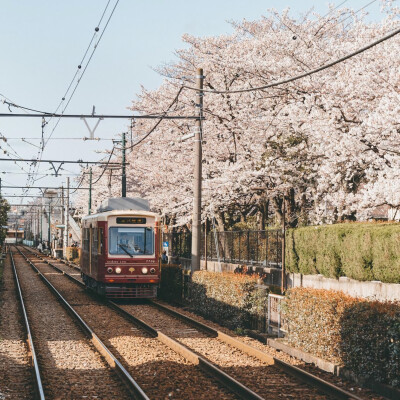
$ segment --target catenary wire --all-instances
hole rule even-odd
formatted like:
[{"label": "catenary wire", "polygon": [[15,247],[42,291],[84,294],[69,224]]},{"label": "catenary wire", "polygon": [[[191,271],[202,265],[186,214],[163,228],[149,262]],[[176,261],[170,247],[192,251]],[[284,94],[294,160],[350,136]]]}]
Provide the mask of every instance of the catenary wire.
[{"label": "catenary wire", "polygon": [[[228,91],[226,90],[222,90],[202,89],[202,92],[213,94],[229,94],[249,92],[268,89],[269,88],[274,87],[295,81],[300,79],[314,74],[318,72],[322,71],[364,52],[369,49],[391,38],[400,33],[400,27],[385,36],[347,55],[329,63],[312,70],[296,76],[292,77],[276,82],[270,84],[257,87],[240,89]],[[194,87],[184,85],[183,87],[190,90],[199,91],[199,89]]]},{"label": "catenary wire", "polygon": [[177,102],[182,91],[184,87],[183,85],[178,91],[175,97],[168,107],[167,110],[162,113],[163,114],[154,126],[141,138],[135,143],[125,148],[126,150],[130,150],[135,147],[139,145],[142,142],[150,135],[151,135],[158,126],[162,121],[167,113],[173,105]]},{"label": "catenary wire", "polygon": [[[67,103],[62,112],[62,115],[68,106],[76,90],[84,74],[102,37],[119,2],[119,0],[117,1],[107,21],[105,26],[99,39],[96,43],[93,50],[91,55],[71,95]],[[56,123],[51,132],[48,138],[44,140],[42,144],[42,148],[38,154],[38,159],[41,159],[44,150],[48,142],[52,136],[59,123],[61,118],[59,118]],[[110,2],[109,0],[104,10],[98,26],[100,25],[103,19]],[[33,177],[38,170],[39,166],[37,166],[37,170],[33,170]],[[89,49],[90,45],[89,46],[82,60],[84,60]],[[97,29],[94,35],[90,43],[92,43],[96,33],[97,33]],[[29,177],[27,182],[29,182]],[[67,91],[68,92],[69,88]]]},{"label": "catenary wire", "polygon": [[[92,52],[83,70],[81,75],[74,88],[69,98],[69,99],[62,112],[62,114],[64,114],[74,95],[86,71],[101,40],[115,11],[116,8],[120,0],[117,0],[114,6],[102,32],[97,42],[96,42]],[[61,119],[61,116],[57,121],[50,134],[46,140],[44,145],[47,145],[48,142],[52,136],[59,123]]]}]

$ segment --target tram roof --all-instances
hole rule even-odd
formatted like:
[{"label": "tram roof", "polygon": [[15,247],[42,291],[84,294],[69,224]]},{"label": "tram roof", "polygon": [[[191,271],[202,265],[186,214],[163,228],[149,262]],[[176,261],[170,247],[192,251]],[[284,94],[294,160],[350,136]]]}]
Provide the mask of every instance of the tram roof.
[{"label": "tram roof", "polygon": [[159,219],[159,214],[148,211],[136,210],[114,210],[112,211],[102,212],[94,214],[88,215],[82,218],[83,225],[85,221],[93,220],[100,221],[107,221],[110,216],[134,216],[153,217],[157,222]]},{"label": "tram roof", "polygon": [[116,198],[111,198],[104,200],[98,208],[97,213],[117,210],[120,211],[125,210],[146,211],[150,211],[150,205],[148,200],[140,198],[132,197],[133,198],[127,197],[120,197]]}]

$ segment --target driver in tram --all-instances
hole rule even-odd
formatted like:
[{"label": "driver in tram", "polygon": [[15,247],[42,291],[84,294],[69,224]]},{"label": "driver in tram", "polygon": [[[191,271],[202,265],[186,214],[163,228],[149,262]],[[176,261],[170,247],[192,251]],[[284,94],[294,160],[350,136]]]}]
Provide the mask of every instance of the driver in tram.
[{"label": "driver in tram", "polygon": [[133,235],[129,235],[125,233],[122,233],[119,239],[119,244],[122,246],[132,254],[138,254],[140,249],[137,248],[139,247],[135,245],[134,239]]}]

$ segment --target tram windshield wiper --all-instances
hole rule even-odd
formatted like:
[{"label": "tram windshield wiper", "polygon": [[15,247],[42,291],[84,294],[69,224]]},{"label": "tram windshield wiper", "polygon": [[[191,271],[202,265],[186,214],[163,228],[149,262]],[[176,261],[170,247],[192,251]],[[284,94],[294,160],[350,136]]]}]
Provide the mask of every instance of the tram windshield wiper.
[{"label": "tram windshield wiper", "polygon": [[126,246],[122,244],[118,244],[126,254],[127,254],[131,257],[133,258],[133,255],[129,252],[127,251],[129,250],[125,250],[127,249],[123,246]]}]

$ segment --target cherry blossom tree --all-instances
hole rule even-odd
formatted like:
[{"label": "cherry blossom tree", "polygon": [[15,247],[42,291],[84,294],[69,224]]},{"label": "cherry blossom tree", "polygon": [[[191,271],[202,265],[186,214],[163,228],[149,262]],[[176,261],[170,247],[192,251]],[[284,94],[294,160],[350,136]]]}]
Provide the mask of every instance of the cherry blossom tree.
[{"label": "cherry blossom tree", "polygon": [[[272,209],[279,222],[285,205],[289,226],[326,222],[348,218],[368,219],[376,206],[386,204],[397,209],[400,205],[399,190],[400,181],[399,64],[399,40],[397,36],[328,69],[293,82],[267,89],[232,94],[235,89],[258,87],[309,71],[354,51],[379,38],[398,27],[399,10],[388,1],[383,1],[387,17],[379,23],[366,23],[363,17],[348,9],[332,10],[325,17],[310,12],[300,22],[291,18],[288,10],[280,14],[272,10],[269,16],[256,21],[233,22],[234,32],[230,35],[202,38],[185,35],[183,39],[187,47],[176,52],[177,61],[159,68],[158,72],[166,79],[156,91],[143,89],[129,108],[135,113],[150,114],[166,112],[175,115],[195,115],[195,92],[181,85],[193,87],[196,68],[201,66],[206,74],[205,89],[232,93],[204,93],[203,152],[203,218],[215,217],[220,230],[225,229],[236,219],[258,214],[262,227]],[[194,123],[190,120],[164,120],[156,126],[155,120],[138,119],[135,124],[133,145],[128,151],[128,195],[148,198],[154,209],[165,215],[173,216],[174,224],[190,223],[192,207],[193,140],[181,141],[182,136],[192,131]],[[96,199],[108,197],[108,174],[104,174],[95,185]],[[112,184],[111,195],[119,195],[119,185]],[[86,203],[86,194],[81,194],[78,203]],[[95,170],[95,180],[102,174],[102,168]]]}]

